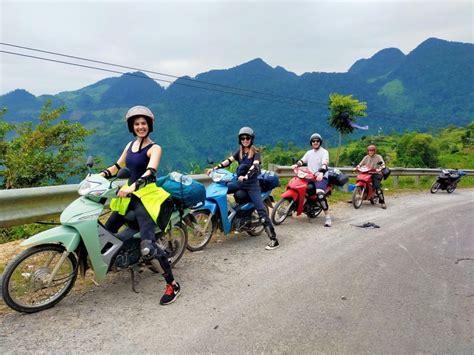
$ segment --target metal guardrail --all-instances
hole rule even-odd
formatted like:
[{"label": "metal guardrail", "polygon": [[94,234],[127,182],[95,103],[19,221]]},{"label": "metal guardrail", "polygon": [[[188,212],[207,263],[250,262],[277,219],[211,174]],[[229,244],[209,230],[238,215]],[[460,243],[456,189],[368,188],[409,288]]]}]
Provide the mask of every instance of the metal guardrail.
[{"label": "metal guardrail", "polygon": [[[65,185],[20,189],[0,190],[0,227],[4,228],[22,224],[38,222],[53,218],[59,215],[64,209],[69,204],[78,197],[77,189],[79,185],[75,184],[73,185]],[[389,179],[393,179],[394,188],[398,187],[399,176],[415,176],[418,184],[420,176],[436,176],[440,173],[440,169],[391,168],[392,173]],[[294,176],[293,170],[288,166],[281,166],[270,163],[269,170],[273,171],[281,177],[287,178]],[[194,179],[206,185],[210,183],[210,178],[204,174],[197,175],[189,175]],[[351,167],[340,167],[339,170],[351,177],[355,176]],[[469,175],[474,175],[474,170],[463,170]]]}]

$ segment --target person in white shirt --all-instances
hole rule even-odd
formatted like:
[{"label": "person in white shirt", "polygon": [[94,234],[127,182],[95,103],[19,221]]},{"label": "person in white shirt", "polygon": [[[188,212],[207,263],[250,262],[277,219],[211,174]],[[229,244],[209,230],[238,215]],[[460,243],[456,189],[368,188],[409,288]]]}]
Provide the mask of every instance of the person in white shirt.
[{"label": "person in white shirt", "polygon": [[321,135],[315,133],[310,136],[310,144],[312,149],[306,152],[302,158],[298,160],[296,164],[292,165],[293,169],[299,166],[307,165],[310,170],[317,176],[316,182],[309,182],[307,187],[308,195],[311,196],[316,195],[325,215],[325,227],[331,227],[331,220],[328,203],[325,194],[325,190],[328,185],[328,173],[329,155],[328,151],[321,146],[323,142]]}]

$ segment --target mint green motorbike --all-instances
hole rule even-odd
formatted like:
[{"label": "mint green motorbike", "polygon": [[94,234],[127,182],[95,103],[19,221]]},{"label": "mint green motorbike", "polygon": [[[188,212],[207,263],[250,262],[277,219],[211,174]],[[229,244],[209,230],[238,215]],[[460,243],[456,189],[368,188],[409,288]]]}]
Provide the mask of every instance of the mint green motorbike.
[{"label": "mint green motorbike", "polygon": [[[145,267],[155,272],[163,272],[158,260],[143,261],[140,250],[140,234],[136,228],[133,213],[129,217],[127,212],[128,228],[116,234],[109,232],[99,220],[107,200],[116,196],[119,185],[106,179],[100,175],[91,173],[92,159],[88,159],[89,174],[81,183],[78,190],[80,197],[71,203],[62,213],[60,217],[61,225],[33,236],[22,242],[21,246],[31,246],[9,262],[3,273],[1,282],[2,294],[5,303],[14,310],[27,313],[37,312],[54,306],[67,295],[74,285],[79,271],[83,277],[90,266],[93,270],[97,281],[103,280],[110,271],[130,270],[132,277],[132,288],[136,293],[134,272],[141,272]],[[156,244],[168,253],[170,264],[175,265],[183,255],[187,244],[187,228],[184,223],[189,216],[189,210],[180,209],[176,201],[166,231],[156,230]],[[121,169],[117,178],[129,178],[128,169]]]}]

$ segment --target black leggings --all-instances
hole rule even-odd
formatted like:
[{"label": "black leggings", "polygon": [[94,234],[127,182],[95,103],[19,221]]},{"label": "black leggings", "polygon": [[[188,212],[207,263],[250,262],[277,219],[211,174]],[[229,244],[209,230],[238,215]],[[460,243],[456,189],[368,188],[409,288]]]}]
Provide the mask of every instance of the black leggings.
[{"label": "black leggings", "polygon": [[383,192],[381,188],[381,183],[383,176],[379,174],[373,174],[372,177],[373,184],[374,188],[379,196],[379,201],[380,203],[384,203],[384,197]]},{"label": "black leggings", "polygon": [[[132,195],[127,211],[134,210],[138,224],[138,228],[140,232],[141,240],[149,240],[154,243],[156,241],[155,232],[156,225],[139,198],[134,195]],[[165,273],[163,275],[167,283],[171,283],[174,279],[168,259],[168,254],[155,244],[157,248],[157,253],[156,257],[160,263]],[[113,233],[117,233],[120,228],[127,223],[126,218],[116,212],[113,212],[105,224],[106,229]],[[164,231],[172,211],[172,204],[171,200],[167,200],[161,205],[157,223],[160,229]]]}]

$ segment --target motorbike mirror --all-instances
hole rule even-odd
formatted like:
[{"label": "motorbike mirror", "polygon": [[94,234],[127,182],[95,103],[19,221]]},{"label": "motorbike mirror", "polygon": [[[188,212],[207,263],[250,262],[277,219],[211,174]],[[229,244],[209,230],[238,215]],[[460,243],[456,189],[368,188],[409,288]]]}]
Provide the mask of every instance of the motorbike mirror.
[{"label": "motorbike mirror", "polygon": [[89,168],[92,168],[94,164],[93,158],[92,156],[88,156],[86,164]]},{"label": "motorbike mirror", "polygon": [[382,165],[384,163],[381,161],[376,164],[378,165]]},{"label": "motorbike mirror", "polygon": [[117,175],[117,178],[122,179],[128,179],[131,175],[130,171],[127,167],[120,169]]},{"label": "motorbike mirror", "polygon": [[207,162],[209,165],[213,165],[214,163],[213,159],[209,157],[207,158]]}]

